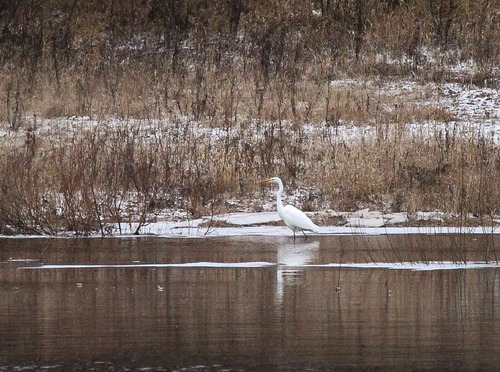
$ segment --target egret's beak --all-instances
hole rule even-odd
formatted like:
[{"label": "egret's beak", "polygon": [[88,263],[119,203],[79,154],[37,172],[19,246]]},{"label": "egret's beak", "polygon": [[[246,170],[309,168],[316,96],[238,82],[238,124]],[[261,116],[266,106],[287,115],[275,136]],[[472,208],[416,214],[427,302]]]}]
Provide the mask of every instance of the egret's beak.
[{"label": "egret's beak", "polygon": [[264,179],[260,181],[261,184],[264,185],[262,184],[267,184],[271,182],[271,180],[269,179]]}]

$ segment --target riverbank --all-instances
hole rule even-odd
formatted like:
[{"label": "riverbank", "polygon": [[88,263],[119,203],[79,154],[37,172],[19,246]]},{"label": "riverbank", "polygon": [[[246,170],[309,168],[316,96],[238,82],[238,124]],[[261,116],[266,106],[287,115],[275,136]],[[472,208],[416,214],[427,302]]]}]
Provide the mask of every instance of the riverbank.
[{"label": "riverbank", "polygon": [[4,234],[56,235],[68,233],[79,235],[106,235],[115,230],[114,226],[137,226],[135,233],[142,233],[142,227],[156,222],[201,221],[210,228],[222,223],[203,216],[266,212],[274,211],[274,189],[260,187],[259,179],[279,174],[285,182],[284,202],[313,213],[321,225],[353,225],[359,212],[377,214],[376,218],[364,223],[364,227],[396,225],[407,226],[495,226],[500,214],[500,189],[491,186],[500,183],[498,148],[500,140],[500,91],[474,86],[450,84],[418,84],[402,81],[376,86],[373,81],[332,81],[338,92],[357,92],[358,96],[390,95],[394,101],[384,109],[385,114],[401,115],[397,105],[411,106],[414,112],[447,110],[448,120],[431,119],[420,122],[407,119],[399,123],[373,123],[339,122],[334,126],[328,123],[266,122],[245,120],[232,127],[214,127],[210,123],[184,118],[177,121],[76,117],[51,119],[35,117],[27,118],[31,124],[22,131],[10,131],[5,123],[0,125],[1,173],[0,232]]},{"label": "riverbank", "polygon": [[500,211],[500,156],[500,107],[497,11],[487,0],[473,6],[467,2],[438,8],[427,2],[343,2],[336,7],[316,2],[255,3],[238,1],[216,6],[206,3],[201,13],[197,1],[172,2],[168,11],[154,1],[139,5],[133,0],[117,8],[75,3],[70,8],[54,2],[9,5],[0,52],[0,87],[5,93],[0,110],[0,234],[59,235],[109,235],[116,225],[137,223],[136,233],[155,221],[192,221],[208,216],[272,211],[273,190],[260,187],[260,179],[279,175],[285,184],[285,202],[309,212],[330,211],[349,213],[367,209],[385,214],[406,213],[410,225],[417,223],[416,213],[442,211],[448,226],[492,225]]},{"label": "riverbank", "polygon": [[[68,233],[79,235],[106,235],[115,230],[115,226],[137,226],[135,233],[142,233],[142,227],[156,222],[201,221],[210,228],[222,223],[203,216],[211,216],[274,211],[274,189],[260,187],[260,179],[274,175],[280,175],[285,183],[284,202],[313,213],[320,225],[353,225],[359,212],[377,214],[377,218],[363,224],[367,226],[494,226],[499,219],[500,190],[492,185],[500,184],[500,161],[498,154],[500,139],[500,92],[490,88],[456,84],[422,84],[401,80],[383,83],[363,80],[331,81],[339,95],[351,95],[352,100],[385,96],[391,103],[379,104],[378,115],[400,117],[400,123],[388,122],[311,122],[243,120],[232,126],[217,126],[190,118],[145,120],[135,119],[75,117],[57,118],[26,117],[31,124],[22,131],[10,131],[6,123],[0,123],[0,186],[0,232],[4,234],[55,235]],[[423,112],[446,112],[445,118],[422,118]],[[410,116],[410,112],[419,113],[421,122]]]},{"label": "riverbank", "polygon": [[[384,214],[380,212],[366,209],[353,212],[336,212],[332,211],[314,212],[307,213],[319,226],[318,233],[307,233],[308,236],[335,235],[373,235],[416,234],[500,234],[500,216],[496,217],[491,220],[482,220],[473,216],[469,216],[469,225],[461,226],[457,217],[447,215],[441,212],[419,212],[414,216],[410,218],[406,212]],[[282,222],[276,212],[241,213],[206,216],[195,219],[175,219],[150,221],[144,224],[137,222],[132,222],[107,225],[104,235],[108,237],[137,237],[142,236],[149,237],[153,236],[171,238],[194,237],[269,236],[292,236],[292,232]],[[0,235],[1,238],[10,238],[42,237],[38,235],[13,234],[15,235]],[[71,237],[76,235],[72,232],[63,232],[55,236],[64,237]],[[298,239],[303,239],[301,234]]]}]

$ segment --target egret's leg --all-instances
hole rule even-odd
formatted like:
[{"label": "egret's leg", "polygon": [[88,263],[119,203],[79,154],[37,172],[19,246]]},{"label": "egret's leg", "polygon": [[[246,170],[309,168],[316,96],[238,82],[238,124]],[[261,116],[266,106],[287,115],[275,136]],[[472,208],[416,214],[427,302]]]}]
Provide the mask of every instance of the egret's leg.
[{"label": "egret's leg", "polygon": [[305,234],[305,231],[302,231],[302,232],[306,239],[309,237]]},{"label": "egret's leg", "polygon": [[292,230],[293,231],[294,243],[296,238],[295,232],[296,231]]}]

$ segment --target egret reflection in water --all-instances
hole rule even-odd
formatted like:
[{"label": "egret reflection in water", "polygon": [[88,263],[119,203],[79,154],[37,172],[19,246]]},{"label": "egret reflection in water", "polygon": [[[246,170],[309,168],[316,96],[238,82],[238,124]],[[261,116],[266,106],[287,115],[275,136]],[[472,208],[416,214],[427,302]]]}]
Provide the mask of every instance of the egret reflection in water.
[{"label": "egret reflection in water", "polygon": [[277,258],[278,266],[277,270],[276,291],[275,298],[277,304],[282,302],[286,285],[292,285],[299,279],[304,265],[312,263],[318,256],[320,245],[320,241],[309,242],[297,243],[298,242],[283,244],[277,248]]}]

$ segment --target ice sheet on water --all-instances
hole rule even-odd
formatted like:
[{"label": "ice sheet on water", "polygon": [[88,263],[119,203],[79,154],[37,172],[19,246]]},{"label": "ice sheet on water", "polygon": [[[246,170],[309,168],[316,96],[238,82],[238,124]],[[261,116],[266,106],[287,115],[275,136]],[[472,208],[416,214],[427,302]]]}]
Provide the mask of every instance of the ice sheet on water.
[{"label": "ice sheet on water", "polygon": [[254,268],[276,266],[276,263],[264,262],[238,262],[234,263],[216,262],[192,262],[190,263],[160,263],[138,264],[51,264],[43,265],[35,267],[22,267],[21,269],[31,270],[32,269],[88,269],[111,268]]},{"label": "ice sheet on water", "polygon": [[33,267],[21,267],[21,269],[31,270],[50,269],[89,269],[112,268],[260,268],[276,266],[281,271],[289,269],[313,269],[315,268],[328,269],[350,268],[355,269],[377,269],[400,270],[423,271],[443,270],[470,269],[500,268],[500,263],[495,261],[490,262],[482,261],[457,262],[447,261],[411,262],[376,262],[352,263],[300,264],[301,263],[288,265],[262,261],[252,261],[248,262],[205,262],[145,264],[64,264],[44,265]]},{"label": "ice sheet on water", "polygon": [[[257,217],[250,213],[248,214],[240,214],[234,218],[229,215],[220,219],[235,225],[230,227],[199,227],[199,221],[179,222],[180,223],[163,222],[151,223],[141,229],[141,234],[147,237],[151,235],[170,238],[191,237],[191,238],[208,237],[253,236],[292,236],[292,232],[285,225],[273,226],[253,226],[257,223],[273,222],[278,219],[274,217],[266,221],[263,214]],[[378,211],[377,217],[372,213],[368,215],[357,215],[351,214],[347,215],[348,224],[343,226],[320,226],[317,234],[309,233],[308,236],[334,235],[351,235],[418,234],[454,234],[458,233],[479,234],[500,234],[500,229],[489,227],[453,227],[441,226],[411,227],[391,226],[391,223],[406,222],[406,216],[397,214],[385,215]],[[116,230],[114,236],[118,237],[123,236],[130,237],[135,228],[134,223],[130,226],[122,226],[120,235]],[[274,214],[267,214],[268,217]]]},{"label": "ice sheet on water", "polygon": [[430,261],[428,262],[382,262],[360,263],[333,263],[322,265],[306,265],[310,267],[335,268],[375,269],[406,270],[417,271],[449,270],[464,269],[475,269],[496,268],[500,268],[500,262],[473,261],[462,263],[463,262],[440,261]]}]

